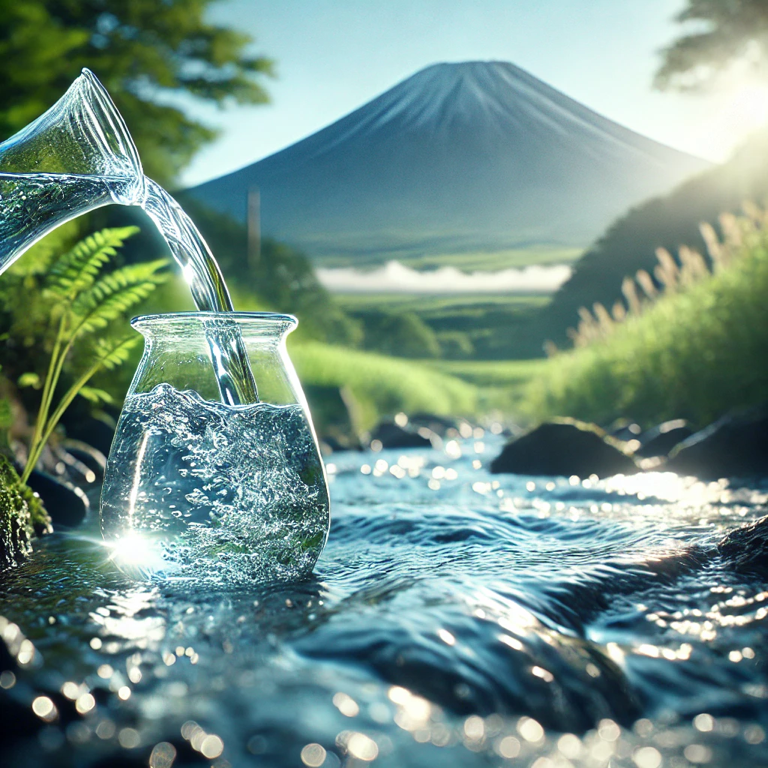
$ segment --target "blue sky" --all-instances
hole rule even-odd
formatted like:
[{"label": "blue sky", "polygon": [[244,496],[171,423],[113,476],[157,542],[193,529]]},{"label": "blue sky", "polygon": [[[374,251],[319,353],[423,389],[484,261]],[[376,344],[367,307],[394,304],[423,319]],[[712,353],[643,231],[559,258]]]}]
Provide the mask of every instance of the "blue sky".
[{"label": "blue sky", "polygon": [[605,116],[664,143],[715,161],[725,159],[735,145],[765,117],[762,106],[757,110],[755,100],[766,95],[733,80],[714,95],[702,96],[654,92],[650,84],[659,60],[658,51],[681,31],[672,18],[686,3],[678,0],[222,0],[213,7],[210,19],[248,31],[257,41],[255,49],[276,60],[277,79],[265,82],[273,101],[261,107],[233,107],[224,111],[195,107],[196,116],[223,129],[222,137],[199,154],[182,179],[189,186],[252,163],[324,127],[425,66],[441,61],[484,60],[510,61]]}]

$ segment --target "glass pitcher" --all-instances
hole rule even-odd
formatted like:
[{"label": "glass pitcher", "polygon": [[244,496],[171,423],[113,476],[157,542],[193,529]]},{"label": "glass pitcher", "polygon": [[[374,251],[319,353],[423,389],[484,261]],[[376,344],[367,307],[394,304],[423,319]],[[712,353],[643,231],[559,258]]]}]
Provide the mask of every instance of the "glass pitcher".
[{"label": "glass pitcher", "polygon": [[21,254],[53,228],[75,217],[106,204],[139,205],[145,196],[145,179],[137,150],[121,116],[104,87],[90,70],[85,68],[57,104],[16,134],[0,144],[0,273],[10,266]]},{"label": "glass pitcher", "polygon": [[[221,584],[245,584],[257,580],[293,579],[310,573],[326,542],[330,523],[330,506],[325,473],[307,404],[286,349],[285,338],[298,324],[294,317],[282,314],[189,312],[135,318],[131,325],[145,337],[145,350],[125,401],[110,453],[103,487],[100,512],[102,531],[117,565],[130,575]],[[247,405],[222,404],[211,358],[211,340],[220,345],[238,338],[243,340],[252,370],[258,374],[261,402]]]}]

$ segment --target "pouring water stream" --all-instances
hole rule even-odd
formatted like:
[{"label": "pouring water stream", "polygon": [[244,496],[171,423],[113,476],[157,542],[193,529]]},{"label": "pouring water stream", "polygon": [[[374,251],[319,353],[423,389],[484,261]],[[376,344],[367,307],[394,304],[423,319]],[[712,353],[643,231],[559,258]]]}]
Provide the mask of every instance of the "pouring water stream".
[{"label": "pouring water stream", "polygon": [[[180,268],[197,308],[204,311],[225,312],[233,311],[232,301],[218,264],[198,229],[169,193],[143,174],[140,159],[126,126],[103,86],[89,70],[84,71],[58,103],[24,129],[0,145],[0,273],[50,230],[79,215],[111,203],[141,207],[158,228]],[[210,354],[223,404],[235,405],[258,402],[258,392],[242,340],[237,331],[225,334],[213,325],[208,334]]]}]

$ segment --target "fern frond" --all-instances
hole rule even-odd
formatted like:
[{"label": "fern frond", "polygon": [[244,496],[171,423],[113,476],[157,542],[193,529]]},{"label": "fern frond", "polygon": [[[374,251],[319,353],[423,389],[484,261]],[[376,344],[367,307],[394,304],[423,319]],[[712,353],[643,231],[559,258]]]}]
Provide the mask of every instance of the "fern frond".
[{"label": "fern frond", "polygon": [[116,340],[101,340],[96,344],[94,362],[92,368],[94,372],[101,368],[112,370],[128,360],[130,356],[130,352],[137,346],[143,342],[143,338],[137,334],[132,334]]},{"label": "fern frond", "polygon": [[138,227],[130,227],[104,229],[89,236],[75,245],[72,249],[63,255],[50,266],[45,287],[61,297],[74,298],[77,294],[90,288],[95,282],[102,267],[116,255],[117,249],[130,237],[139,231]]},{"label": "fern frond", "polygon": [[72,335],[74,337],[105,328],[110,322],[121,317],[130,309],[145,300],[156,288],[168,278],[168,272],[164,271],[168,264],[167,260],[161,259],[156,261],[127,266],[101,278],[74,300],[71,306],[71,311],[77,318]]},{"label": "fern frond", "polygon": [[36,243],[28,250],[24,254],[23,258],[16,260],[7,273],[8,277],[15,277],[25,282],[32,281],[32,285],[36,287],[34,279],[48,274],[53,263],[60,258],[62,251],[71,245],[79,235],[78,224],[74,221],[70,220],[45,236],[42,240]]},{"label": "fern frond", "polygon": [[106,391],[102,389],[88,386],[82,386],[78,394],[90,402],[96,405],[102,404],[106,404],[110,405],[115,403],[114,398]]}]

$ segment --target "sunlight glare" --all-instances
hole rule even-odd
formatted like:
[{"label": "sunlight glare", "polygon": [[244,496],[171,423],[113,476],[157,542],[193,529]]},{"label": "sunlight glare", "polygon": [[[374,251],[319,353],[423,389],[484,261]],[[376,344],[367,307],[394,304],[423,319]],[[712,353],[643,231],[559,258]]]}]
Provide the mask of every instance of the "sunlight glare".
[{"label": "sunlight glare", "polygon": [[747,82],[738,86],[732,91],[729,101],[729,112],[733,120],[738,122],[741,127],[750,130],[756,129],[768,122],[768,86],[753,82]]},{"label": "sunlight glare", "polygon": [[159,570],[164,569],[167,564],[162,555],[161,547],[135,532],[131,532],[107,544],[111,551],[109,558],[122,572],[135,577],[139,575],[145,577]]}]

